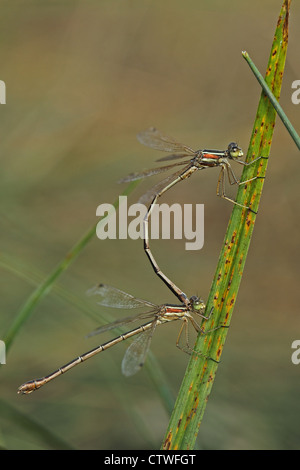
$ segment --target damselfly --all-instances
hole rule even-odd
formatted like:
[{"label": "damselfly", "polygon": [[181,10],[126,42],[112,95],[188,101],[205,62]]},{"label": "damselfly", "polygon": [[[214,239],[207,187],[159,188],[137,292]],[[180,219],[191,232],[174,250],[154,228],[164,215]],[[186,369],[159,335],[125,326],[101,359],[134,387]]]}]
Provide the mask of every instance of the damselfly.
[{"label": "damselfly", "polygon": [[231,167],[230,160],[234,161],[244,166],[250,166],[262,157],[259,157],[248,163],[238,159],[243,156],[243,152],[236,142],[231,142],[228,146],[226,150],[213,150],[205,149],[196,151],[189,147],[164,134],[155,128],[152,127],[136,135],[139,142],[148,147],[161,151],[173,153],[156,161],[165,161],[170,160],[183,159],[179,162],[164,166],[145,170],[141,172],[132,173],[119,181],[120,183],[132,181],[162,173],[178,166],[186,165],[184,168],[166,178],[151,189],[139,200],[147,205],[155,196],[158,197],[180,181],[189,178],[195,171],[215,167],[220,167],[221,169],[218,180],[217,187],[217,195],[241,207],[252,210],[251,208],[243,205],[226,196],[225,189],[225,173],[230,184],[242,185],[256,179],[257,177],[252,178],[246,181],[240,182],[235,175]]},{"label": "damselfly", "polygon": [[205,149],[196,151],[189,147],[164,134],[152,127],[142,132],[137,135],[138,140],[143,144],[156,150],[168,152],[172,152],[172,154],[157,160],[164,161],[178,159],[182,159],[180,162],[131,174],[119,181],[120,183],[132,181],[167,171],[181,165],[185,165],[185,167],[165,179],[152,188],[141,197],[139,202],[146,205],[150,204],[144,220],[144,249],[148,257],[155,272],[178,298],[182,302],[187,306],[189,305],[189,300],[185,293],[174,284],[160,269],[151,252],[149,243],[148,226],[149,218],[158,198],[179,182],[190,177],[195,171],[213,167],[220,167],[221,169],[218,180],[217,187],[217,195],[241,207],[252,211],[251,208],[243,205],[226,196],[225,189],[225,178],[226,174],[230,184],[243,185],[257,178],[255,177],[246,181],[240,182],[235,175],[230,164],[230,160],[234,161],[244,166],[248,166],[261,158],[259,157],[249,163],[238,159],[243,156],[243,151],[235,142],[231,142],[226,150],[211,150]]},{"label": "damselfly", "polygon": [[188,342],[188,325],[190,322],[196,331],[205,334],[219,328],[219,327],[206,331],[203,330],[191,314],[197,314],[202,318],[208,320],[213,312],[211,311],[208,316],[204,316],[205,308],[205,304],[201,299],[195,296],[190,298],[190,304],[188,309],[185,304],[179,305],[164,304],[159,306],[151,302],[133,297],[133,296],[111,286],[101,284],[87,291],[89,295],[98,295],[97,303],[103,306],[117,308],[130,309],[142,307],[148,307],[148,311],[134,316],[128,317],[100,327],[87,336],[91,336],[124,326],[139,320],[144,320],[148,319],[148,321],[140,326],[105,343],[85,353],[68,363],[62,366],[52,373],[41,378],[35,379],[25,383],[18,388],[18,394],[28,394],[48,383],[79,364],[101,352],[123,341],[136,335],[139,335],[130,345],[125,354],[122,363],[122,371],[125,376],[130,376],[138,372],[144,364],[156,326],[172,321],[179,320],[183,322],[180,329],[176,344],[180,349],[180,337],[185,329],[186,348],[190,349]]}]

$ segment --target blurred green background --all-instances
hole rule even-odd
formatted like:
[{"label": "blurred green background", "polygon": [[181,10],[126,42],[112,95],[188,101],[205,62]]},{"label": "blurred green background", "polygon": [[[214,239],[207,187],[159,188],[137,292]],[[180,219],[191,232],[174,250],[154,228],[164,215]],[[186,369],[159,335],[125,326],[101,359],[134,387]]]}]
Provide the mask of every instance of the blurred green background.
[{"label": "blurred green background", "polygon": [[[141,146],[135,138],[136,133],[152,125],[194,148],[225,148],[229,141],[236,140],[246,151],[260,95],[260,88],[240,52],[246,49],[264,75],[281,4],[281,0],[183,1],[45,1],[1,1],[1,78],[7,86],[7,104],[0,107],[1,201],[1,297],[0,340],[4,336],[22,306],[35,287],[62,259],[68,251],[96,221],[96,207],[102,203],[112,203],[125,188],[116,182],[127,173],[149,167],[162,155]],[[128,311],[120,312],[99,307],[85,295],[87,289],[99,282],[104,282],[156,303],[176,302],[175,298],[155,275],[143,251],[141,240],[98,240],[96,236],[37,307],[16,338],[1,370],[0,421],[0,447],[12,449],[41,449],[71,446],[80,449],[122,449],[159,448],[168,422],[168,415],[145,368],[134,377],[125,380],[119,367],[126,347],[124,343],[102,354],[29,396],[16,395],[17,387],[25,381],[45,375],[112,336],[86,339],[85,335],[101,323],[101,315],[128,316]],[[267,178],[251,246],[228,338],[198,440],[198,449],[299,449],[300,389],[300,367],[291,363],[292,341],[300,338],[299,296],[299,152],[281,122],[277,120]],[[200,252],[184,251],[184,241],[152,241],[153,253],[164,272],[189,295],[197,294],[206,299],[209,291],[232,206],[215,195],[218,169],[197,174],[168,193],[163,202],[205,203],[205,246]],[[153,339],[152,350],[175,397],[189,358],[175,347],[179,324],[158,328]],[[293,1],[290,22],[290,35],[281,104],[298,131],[300,107],[291,103],[292,81],[299,79],[300,5]],[[139,185],[130,197],[129,203],[135,203],[140,195],[160,179],[154,177]]]}]

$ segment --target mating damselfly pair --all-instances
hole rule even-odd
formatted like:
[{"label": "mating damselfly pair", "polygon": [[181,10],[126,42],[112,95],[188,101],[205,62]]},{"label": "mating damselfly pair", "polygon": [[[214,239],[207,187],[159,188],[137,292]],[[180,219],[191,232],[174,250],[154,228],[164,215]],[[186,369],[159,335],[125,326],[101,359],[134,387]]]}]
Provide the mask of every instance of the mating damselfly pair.
[{"label": "mating damselfly pair", "polygon": [[156,326],[181,319],[182,323],[176,343],[180,347],[179,341],[185,329],[186,345],[184,349],[191,350],[188,341],[188,325],[191,324],[198,333],[207,334],[224,326],[222,325],[206,331],[198,324],[193,315],[195,314],[206,320],[210,318],[212,311],[205,317],[205,303],[196,296],[190,298],[180,289],[161,271],[152,254],[149,245],[148,228],[149,218],[158,198],[179,182],[190,177],[195,171],[213,167],[221,167],[217,185],[217,195],[245,209],[252,210],[238,203],[225,195],[225,176],[227,175],[229,183],[239,185],[247,183],[257,178],[242,182],[237,179],[230,165],[230,159],[240,164],[247,166],[258,160],[260,157],[247,164],[238,158],[244,155],[239,146],[233,142],[229,144],[227,149],[223,151],[215,150],[194,150],[163,134],[153,127],[137,135],[138,140],[145,145],[155,149],[172,153],[159,161],[181,159],[181,162],[137,173],[132,173],[120,182],[127,182],[153,175],[172,169],[176,166],[185,165],[183,169],[165,179],[145,194],[140,201],[149,206],[144,221],[144,249],[155,272],[176,296],[181,301],[181,305],[164,304],[159,306],[153,303],[136,298],[116,288],[102,284],[89,291],[89,295],[99,295],[98,303],[103,306],[118,308],[128,308],[149,307],[148,311],[110,323],[99,328],[93,332],[89,336],[102,333],[131,323],[140,320],[147,320],[145,323],[79,356],[47,376],[24,383],[18,389],[18,393],[28,394],[48,383],[84,361],[127,339],[137,336],[126,351],[122,364],[122,372],[127,376],[135,374],[144,364]]}]

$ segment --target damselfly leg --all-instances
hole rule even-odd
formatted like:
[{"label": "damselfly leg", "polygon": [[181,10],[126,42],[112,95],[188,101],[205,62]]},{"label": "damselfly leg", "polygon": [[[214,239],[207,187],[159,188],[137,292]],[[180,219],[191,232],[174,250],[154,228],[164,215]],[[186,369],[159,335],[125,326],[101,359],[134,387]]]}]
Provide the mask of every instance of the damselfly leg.
[{"label": "damselfly leg", "polygon": [[129,376],[138,372],[143,365],[150,347],[152,336],[157,326],[163,324],[177,320],[181,320],[186,325],[190,322],[197,332],[201,332],[201,334],[207,334],[205,330],[201,328],[193,316],[194,313],[206,320],[210,318],[212,311],[205,317],[205,304],[201,299],[195,296],[191,297],[189,301],[189,308],[184,304],[179,305],[165,304],[159,306],[151,302],[133,297],[133,296],[111,286],[101,284],[89,291],[88,294],[97,296],[97,303],[103,306],[126,309],[133,309],[141,307],[147,308],[148,310],[133,316],[128,317],[100,327],[88,335],[91,336],[124,326],[140,320],[146,320],[146,322],[134,329],[98,346],[91,350],[79,356],[48,375],[25,383],[18,388],[18,394],[28,394],[38,389],[84,361],[127,339],[137,336],[127,350],[122,362],[122,371],[124,375]]},{"label": "damselfly leg", "polygon": [[[234,142],[230,143],[225,151],[207,149],[194,151],[192,148],[178,142],[173,138],[165,135],[154,128],[150,128],[142,132],[137,137],[141,143],[156,150],[171,152],[171,154],[158,160],[163,161],[178,159],[181,161],[169,165],[131,174],[121,180],[120,182],[127,182],[150,176],[170,170],[181,165],[185,165],[184,168],[171,175],[159,183],[147,192],[141,197],[140,202],[148,206],[148,210],[144,218],[143,224],[144,228],[144,249],[156,274],[160,277],[167,286],[188,309],[189,305],[189,300],[186,294],[162,272],[153,255],[150,248],[149,237],[149,218],[158,199],[167,191],[179,182],[190,177],[194,172],[208,168],[215,167],[220,167],[221,169],[217,185],[217,195],[241,207],[252,211],[251,208],[238,203],[226,195],[225,188],[225,172],[228,177],[229,183],[239,185],[247,183],[245,182],[239,182],[234,173],[230,164],[230,160],[235,161],[240,164],[248,166],[260,158],[256,159],[249,163],[238,159],[243,156],[242,149]],[[249,182],[256,178],[256,177],[246,181]]]}]

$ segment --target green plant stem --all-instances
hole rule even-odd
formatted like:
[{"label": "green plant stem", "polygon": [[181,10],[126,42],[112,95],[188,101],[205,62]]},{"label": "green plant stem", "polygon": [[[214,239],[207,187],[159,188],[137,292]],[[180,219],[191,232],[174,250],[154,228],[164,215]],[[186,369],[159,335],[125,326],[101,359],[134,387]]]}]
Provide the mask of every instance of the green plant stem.
[{"label": "green plant stem", "polygon": [[243,51],[242,54],[245,59],[250,67],[261,86],[268,97],[273,106],[277,112],[283,123],[299,149],[300,149],[300,138],[296,131],[289,120],[279,103],[272,92],[261,74],[246,51]]},{"label": "green plant stem", "polygon": [[[232,212],[207,304],[207,312],[214,308],[212,317],[205,324],[205,331],[220,326],[225,325],[211,333],[198,336],[195,347],[195,352],[191,357],[176,402],[162,446],[164,450],[178,450],[193,449],[198,432],[215,377],[218,366],[220,359],[230,323],[234,305],[236,300],[255,223],[256,215],[253,211],[257,212],[264,181],[276,117],[276,112],[264,91],[260,99],[247,154],[247,163],[260,156],[265,156],[243,170],[241,181],[245,181],[260,176],[250,183],[239,186],[237,197],[238,202],[253,209],[252,211],[235,206]],[[290,0],[285,0],[281,10],[269,59],[266,76],[267,83],[277,98],[279,98],[285,62],[288,38],[288,20],[290,4]]]}]

